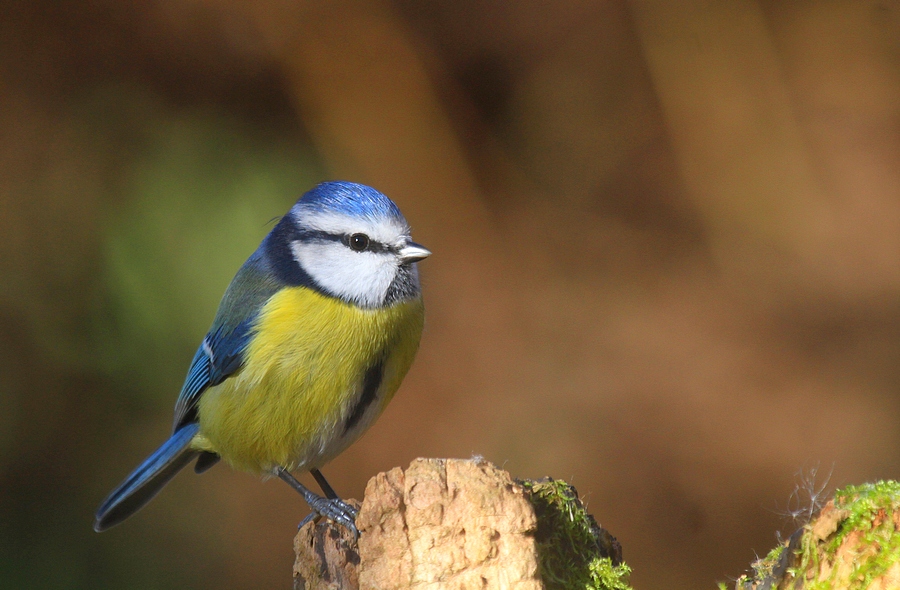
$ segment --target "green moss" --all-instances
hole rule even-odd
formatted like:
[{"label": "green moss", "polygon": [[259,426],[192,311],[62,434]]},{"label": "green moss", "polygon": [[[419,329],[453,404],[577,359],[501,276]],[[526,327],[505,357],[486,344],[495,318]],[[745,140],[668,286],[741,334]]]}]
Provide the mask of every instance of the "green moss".
[{"label": "green moss", "polygon": [[759,580],[765,579],[766,577],[771,576],[774,569],[779,562],[786,545],[779,545],[774,548],[764,557],[753,563],[752,566],[754,573],[754,579]]},{"label": "green moss", "polygon": [[[793,536],[791,541],[792,555],[784,555],[789,545],[783,544],[775,548],[765,557],[753,564],[754,576],[743,576],[736,581],[735,588],[758,588],[763,586],[785,588],[803,588],[807,590],[832,590],[836,587],[861,590],[867,588],[892,566],[900,562],[900,533],[894,523],[894,515],[900,508],[900,482],[882,481],[878,483],[847,487],[835,493],[834,500],[834,512],[828,508],[819,518],[834,519],[834,531],[822,530],[822,524],[828,527],[828,520],[819,524],[820,532],[814,535],[816,521],[807,525]],[[814,575],[822,571],[821,564],[831,564],[838,560],[851,563],[852,569],[848,578],[843,578],[842,568],[823,568],[829,575],[821,579],[808,579],[807,575]],[[849,561],[847,556],[849,550],[855,552]]]},{"label": "green moss", "polygon": [[587,513],[574,488],[562,481],[545,478],[537,481],[531,480],[519,481],[535,509],[538,519],[537,541],[543,582],[548,589],[572,590],[631,590],[628,579],[631,569],[621,561],[621,550],[616,540],[607,532],[599,527],[591,515]]},{"label": "green moss", "polygon": [[[844,488],[835,494],[835,507],[840,510],[847,510],[849,514],[825,549],[827,555],[832,556],[850,533],[862,533],[862,545],[872,547],[876,554],[868,559],[854,560],[854,568],[850,578],[854,588],[867,588],[875,578],[879,577],[900,560],[900,536],[893,522],[893,513],[900,509],[900,483],[893,481],[880,481],[873,484],[866,484]],[[824,580],[820,586],[814,585],[809,588],[831,588]]]}]

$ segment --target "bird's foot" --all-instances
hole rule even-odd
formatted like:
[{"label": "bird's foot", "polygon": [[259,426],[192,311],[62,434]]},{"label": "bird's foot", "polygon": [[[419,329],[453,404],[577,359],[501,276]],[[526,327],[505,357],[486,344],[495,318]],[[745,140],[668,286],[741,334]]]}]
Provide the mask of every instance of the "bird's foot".
[{"label": "bird's foot", "polygon": [[358,513],[357,509],[341,500],[337,498],[333,499],[325,498],[317,495],[314,500],[306,499],[313,511],[300,524],[298,528],[306,524],[308,521],[320,516],[327,518],[344,527],[352,533],[354,538],[358,539],[359,533],[355,524],[355,520]]},{"label": "bird's foot", "polygon": [[327,518],[344,527],[352,533],[356,540],[359,536],[359,532],[355,524],[355,520],[358,513],[357,509],[338,498],[326,498],[314,493],[303,485],[286,470],[280,467],[275,469],[275,474],[302,495],[313,511],[298,525],[298,529],[319,516]]}]

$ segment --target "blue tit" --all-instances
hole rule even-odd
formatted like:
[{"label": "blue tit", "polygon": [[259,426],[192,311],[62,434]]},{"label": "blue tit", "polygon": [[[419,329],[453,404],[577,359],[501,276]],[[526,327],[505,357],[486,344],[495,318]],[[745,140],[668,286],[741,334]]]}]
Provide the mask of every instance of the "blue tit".
[{"label": "blue tit", "polygon": [[[172,435],[110,494],[97,510],[94,528],[98,533],[123,521],[148,503],[177,472],[196,459],[195,471],[200,474],[222,458],[234,468],[263,476],[276,475],[302,494],[314,512],[340,523],[356,534],[355,509],[339,499],[318,469],[359,438],[384,410],[413,362],[423,329],[424,311],[416,263],[431,253],[411,240],[409,226],[396,205],[383,194],[365,185],[328,181],[305,193],[277,224],[238,271],[223,296],[212,325],[195,354],[176,404]],[[322,488],[324,497],[310,491],[291,475],[290,471],[309,470]]]}]

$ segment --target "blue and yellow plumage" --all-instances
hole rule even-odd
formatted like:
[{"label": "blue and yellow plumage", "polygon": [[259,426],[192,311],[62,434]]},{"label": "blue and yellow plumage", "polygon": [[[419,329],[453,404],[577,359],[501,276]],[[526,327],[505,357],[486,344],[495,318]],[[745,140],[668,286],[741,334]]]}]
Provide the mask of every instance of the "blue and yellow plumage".
[{"label": "blue and yellow plumage", "polygon": [[[371,187],[345,182],[323,183],[304,195],[280,221],[240,269],[226,291],[211,328],[194,357],[176,405],[173,435],[116,488],[98,509],[94,528],[100,532],[122,521],[146,504],[179,471],[196,458],[195,470],[202,473],[221,458],[237,469],[263,475],[276,474],[301,492],[315,511],[354,529],[354,510],[338,499],[318,469],[355,441],[382,412],[410,367],[418,347],[425,317],[415,263],[431,253],[410,240],[407,223],[394,203]],[[312,471],[327,498],[311,493],[288,473],[300,469]]]}]

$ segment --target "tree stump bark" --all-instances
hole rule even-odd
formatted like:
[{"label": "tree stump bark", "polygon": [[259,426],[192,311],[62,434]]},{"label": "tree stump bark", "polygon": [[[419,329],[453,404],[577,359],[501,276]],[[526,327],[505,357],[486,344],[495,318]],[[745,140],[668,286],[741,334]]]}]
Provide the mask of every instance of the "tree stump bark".
[{"label": "tree stump bark", "polygon": [[[304,525],[295,538],[294,590],[490,589],[534,589],[629,590],[628,573],[617,541],[588,515],[572,487],[554,479],[514,481],[509,474],[484,460],[416,459],[405,471],[397,467],[370,479],[357,521],[360,534],[358,542],[345,529],[325,520]],[[900,482],[886,481],[841,489],[803,527],[752,566],[753,574],[739,577],[734,590],[795,590],[814,587],[821,590],[883,590],[900,588]]]},{"label": "tree stump bark", "polygon": [[[325,520],[306,524],[296,535],[295,589],[311,590],[360,589],[397,590],[412,588],[497,589],[534,590],[545,588],[545,577],[559,562],[575,576],[570,579],[583,588],[627,588],[627,566],[620,565],[621,551],[614,539],[586,514],[573,488],[561,481],[517,482],[507,473],[485,460],[417,459],[404,471],[398,467],[371,478],[356,522],[360,535],[357,545],[349,532]],[[593,569],[621,578],[621,586],[584,585],[579,576],[590,581]],[[569,571],[563,573],[557,587],[568,587]],[[558,510],[552,507],[557,499],[569,504]],[[576,539],[572,544],[560,543],[559,538]],[[569,527],[561,536],[551,529]],[[547,551],[548,546],[563,552],[558,555]],[[570,515],[554,520],[552,513]],[[580,510],[580,520],[568,517]]]}]

